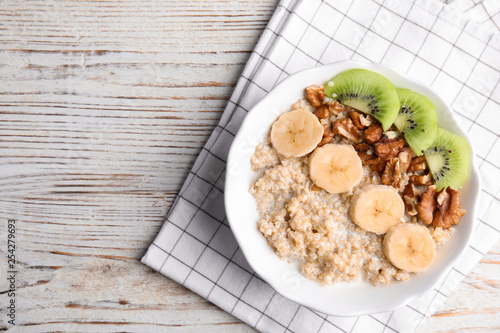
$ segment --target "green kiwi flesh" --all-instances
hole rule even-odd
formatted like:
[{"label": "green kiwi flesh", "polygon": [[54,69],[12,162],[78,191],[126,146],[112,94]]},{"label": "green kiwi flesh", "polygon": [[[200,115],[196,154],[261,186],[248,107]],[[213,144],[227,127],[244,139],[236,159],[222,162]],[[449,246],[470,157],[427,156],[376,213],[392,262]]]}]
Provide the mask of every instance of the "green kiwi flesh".
[{"label": "green kiwi flesh", "polygon": [[468,177],[470,169],[470,147],[466,139],[441,128],[438,128],[435,140],[431,145],[424,153],[428,165],[436,185],[437,191],[450,186],[456,189],[460,188],[464,184]]},{"label": "green kiwi flesh", "polygon": [[420,156],[435,140],[438,127],[436,108],[432,102],[427,97],[408,89],[399,88],[397,92],[400,100],[401,108],[394,122],[394,124],[403,135],[409,145],[417,156]]},{"label": "green kiwi flesh", "polygon": [[396,118],[400,109],[400,104],[396,89],[392,83],[385,77],[377,73],[363,69],[350,69],[339,74],[325,84],[325,94],[329,97],[338,100],[342,103],[372,116],[381,123],[384,131],[388,130]]}]

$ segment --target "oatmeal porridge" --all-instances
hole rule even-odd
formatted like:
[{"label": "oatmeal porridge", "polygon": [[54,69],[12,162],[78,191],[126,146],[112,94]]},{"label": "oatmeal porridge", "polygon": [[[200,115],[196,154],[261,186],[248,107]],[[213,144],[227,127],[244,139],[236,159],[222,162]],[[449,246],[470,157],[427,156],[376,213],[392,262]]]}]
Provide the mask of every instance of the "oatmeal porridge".
[{"label": "oatmeal porridge", "polygon": [[[395,280],[407,281],[413,273],[425,270],[433,261],[435,248],[445,244],[454,232],[451,225],[456,224],[465,211],[460,209],[457,191],[450,187],[442,189],[437,188],[425,159],[415,155],[401,133],[394,126],[384,129],[382,124],[376,118],[325,95],[325,89],[319,85],[306,88],[306,97],[293,104],[286,118],[282,116],[275,122],[266,140],[257,146],[250,162],[252,170],[261,172],[262,176],[250,186],[250,192],[255,198],[259,215],[258,228],[280,259],[299,261],[302,275],[326,285],[363,279],[374,285],[388,284]],[[400,225],[413,225],[426,239],[425,265],[420,267],[420,258],[401,253],[402,249],[395,245],[407,236]],[[362,200],[362,195],[368,196],[368,189],[373,191],[386,190],[394,197],[394,205],[389,205],[387,199],[380,203],[380,191],[357,206],[378,205],[389,212],[382,212],[384,221],[374,216],[374,211],[354,212],[356,201]],[[325,148],[338,149],[347,147],[352,151],[353,158],[345,163],[340,159],[315,162],[313,157]],[[324,165],[331,172],[334,163],[336,172],[342,172],[340,177],[326,175],[327,181],[321,181]],[[287,126],[297,119],[294,128],[296,132],[291,140]],[[353,176],[352,166],[359,162],[359,176]]]}]

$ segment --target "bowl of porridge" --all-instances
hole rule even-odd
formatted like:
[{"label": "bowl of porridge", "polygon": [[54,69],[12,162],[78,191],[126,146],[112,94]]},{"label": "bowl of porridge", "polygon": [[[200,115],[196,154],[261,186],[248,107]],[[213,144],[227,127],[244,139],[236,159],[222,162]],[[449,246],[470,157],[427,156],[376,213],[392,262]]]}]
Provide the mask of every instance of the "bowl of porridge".
[{"label": "bowl of porridge", "polygon": [[[448,106],[432,89],[385,66],[351,61],[345,61],[309,69],[293,75],[281,82],[248,113],[229,151],[225,188],[226,213],[232,230],[248,262],[258,275],[284,297],[329,315],[350,316],[392,310],[416,298],[435,286],[467,247],[474,227],[475,209],[480,187],[478,173],[466,135],[456,123]],[[353,86],[352,81],[364,83]]]}]

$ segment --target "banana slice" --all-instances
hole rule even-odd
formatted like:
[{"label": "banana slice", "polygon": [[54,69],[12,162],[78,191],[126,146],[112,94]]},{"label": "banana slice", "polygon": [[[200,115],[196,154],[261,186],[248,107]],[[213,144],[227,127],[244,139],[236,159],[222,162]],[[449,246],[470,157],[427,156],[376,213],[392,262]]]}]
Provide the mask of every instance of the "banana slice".
[{"label": "banana slice", "polygon": [[404,204],[396,189],[391,186],[381,185],[368,185],[357,191],[351,199],[350,212],[351,219],[360,227],[365,230],[379,234],[386,233],[390,227],[402,222],[402,218],[404,214]]},{"label": "banana slice", "polygon": [[390,228],[384,237],[383,248],[384,253],[390,262],[395,266],[406,271],[415,273],[423,271],[430,267],[435,258],[436,250],[435,242],[426,227],[418,224],[408,223],[404,223]]},{"label": "banana slice", "polygon": [[271,132],[271,143],[278,153],[286,157],[299,157],[307,154],[314,150],[322,139],[324,130],[318,118],[313,114],[305,109],[300,109],[294,111],[288,112],[280,116],[278,120],[272,125]]},{"label": "banana slice", "polygon": [[362,164],[360,159],[353,147],[349,145],[331,144],[328,144],[316,149],[311,155],[309,159],[309,167],[310,177],[316,185],[333,194],[338,193],[344,193],[349,191],[360,182],[363,174]]}]

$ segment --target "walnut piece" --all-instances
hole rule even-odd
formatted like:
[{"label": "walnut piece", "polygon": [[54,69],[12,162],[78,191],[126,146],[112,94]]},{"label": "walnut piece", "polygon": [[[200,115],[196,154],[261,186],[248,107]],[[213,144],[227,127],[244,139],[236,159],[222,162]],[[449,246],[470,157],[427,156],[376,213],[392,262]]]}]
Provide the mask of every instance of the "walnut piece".
[{"label": "walnut piece", "polygon": [[368,118],[371,116],[367,115],[364,115],[355,111],[350,110],[352,111],[349,111],[349,116],[351,119],[355,127],[359,129],[359,130],[363,130],[364,129],[372,124],[372,121]]},{"label": "walnut piece", "polygon": [[408,183],[405,187],[403,193],[403,201],[407,209],[407,211],[408,215],[412,216],[416,216],[418,213],[417,208],[418,202],[418,198],[416,194],[414,185],[412,183]]},{"label": "walnut piece", "polygon": [[320,147],[328,143],[330,143],[334,136],[334,134],[331,127],[329,123],[324,123],[323,125],[324,131],[322,140],[319,142],[318,147]]},{"label": "walnut piece", "polygon": [[380,158],[374,154],[373,153],[372,147],[365,143],[361,143],[354,146],[354,147],[358,154],[361,160],[363,165],[369,165],[378,164],[380,160]]},{"label": "walnut piece", "polygon": [[406,173],[408,170],[413,156],[413,152],[411,148],[409,147],[403,147],[403,148],[398,155],[398,158],[400,162],[400,166],[401,170],[402,173]]},{"label": "walnut piece", "polygon": [[414,172],[427,169],[427,166],[426,161],[424,156],[420,156],[411,160],[410,166],[408,170],[408,172]]},{"label": "walnut piece", "polygon": [[410,175],[409,177],[409,181],[417,185],[423,185],[428,186],[433,184],[433,179],[431,175],[430,174],[426,174],[424,175]]},{"label": "walnut piece", "polygon": [[354,145],[355,150],[359,152],[366,152],[370,153],[372,151],[372,147],[369,145],[365,143],[362,143]]},{"label": "walnut piece", "polygon": [[346,109],[345,108],[345,107],[337,101],[333,101],[328,104],[328,106],[330,113],[336,116],[337,116]]},{"label": "walnut piece", "polygon": [[392,139],[384,138],[378,142],[374,143],[374,149],[376,153],[380,158],[385,159],[391,159],[397,156],[404,145],[406,141],[401,137],[395,138],[397,139]]},{"label": "walnut piece", "polygon": [[323,100],[325,95],[324,94],[324,87],[322,86],[313,85],[306,88],[305,91],[307,99],[310,101],[311,105],[317,108],[317,107],[321,106]]},{"label": "walnut piece", "polygon": [[327,106],[323,105],[319,107],[318,107],[316,111],[313,112],[313,114],[317,116],[320,119],[325,119],[329,117],[329,110]]},{"label": "walnut piece", "polygon": [[399,158],[394,158],[389,160],[386,164],[384,172],[381,178],[382,185],[383,184],[392,186],[396,188],[399,188],[400,183],[401,179],[401,173],[400,162]]},{"label": "walnut piece", "polygon": [[352,120],[349,118],[343,118],[345,119],[336,120],[332,125],[333,130],[334,134],[338,134],[343,136],[357,143],[361,143],[361,134],[359,130],[354,126]]},{"label": "walnut piece", "polygon": [[373,154],[368,154],[360,152],[358,152],[358,156],[359,156],[362,162],[362,165],[378,165],[379,161],[380,163],[380,158]]},{"label": "walnut piece", "polygon": [[377,172],[382,172],[384,171],[388,160],[386,159],[379,158],[378,162],[376,164],[372,164],[371,167],[371,169]]},{"label": "walnut piece", "polygon": [[428,187],[427,191],[422,195],[421,200],[417,205],[418,214],[424,223],[428,225],[432,223],[433,219],[434,211],[437,205],[437,196],[436,187],[437,186],[433,185]]},{"label": "walnut piece", "polygon": [[369,144],[373,144],[381,140],[383,135],[383,130],[381,126],[375,123],[373,123],[363,132],[363,136],[364,140],[368,142]]}]

